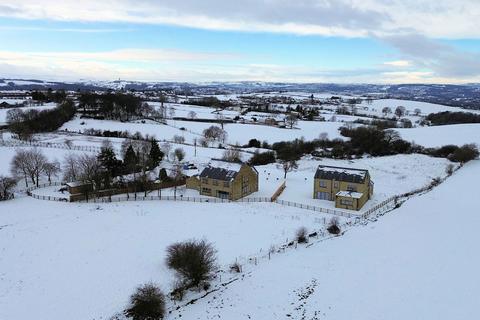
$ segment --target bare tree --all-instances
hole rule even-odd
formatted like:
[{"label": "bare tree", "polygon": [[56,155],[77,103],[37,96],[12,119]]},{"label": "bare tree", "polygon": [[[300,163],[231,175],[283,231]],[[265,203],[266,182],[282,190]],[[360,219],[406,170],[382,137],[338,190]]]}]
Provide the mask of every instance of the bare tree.
[{"label": "bare tree", "polygon": [[400,118],[401,117],[405,115],[406,111],[405,107],[401,106],[398,106],[395,110],[395,115]]},{"label": "bare tree", "polygon": [[73,154],[69,154],[65,156],[62,167],[63,167],[63,180],[68,182],[69,181],[73,181],[77,180],[78,176],[78,168],[77,164],[78,160],[78,157]]},{"label": "bare tree", "polygon": [[191,110],[188,114],[188,118],[192,119],[192,120],[196,118],[197,117],[197,113],[195,111]]},{"label": "bare tree", "polygon": [[28,189],[28,169],[27,158],[28,158],[26,153],[27,151],[23,149],[18,149],[11,162],[11,167],[10,171],[14,177],[21,177],[25,180],[25,185]]},{"label": "bare tree", "polygon": [[417,116],[419,116],[421,113],[421,109],[419,108],[415,108],[414,110],[414,114]]},{"label": "bare tree", "polygon": [[141,174],[139,178],[143,186],[145,192],[145,196],[147,195],[147,191],[148,177],[147,173],[150,169],[150,159],[149,154],[150,156],[151,143],[141,140],[133,141],[132,145],[137,155],[138,163],[141,169]]},{"label": "bare tree", "polygon": [[216,140],[220,141],[224,143],[227,137],[227,135],[226,131],[221,128],[217,126],[211,126],[203,131],[203,134],[204,138],[208,141]]},{"label": "bare tree", "polygon": [[185,138],[182,136],[178,135],[174,135],[173,139],[174,143],[182,144],[185,143]]},{"label": "bare tree", "polygon": [[51,178],[52,176],[57,177],[61,170],[59,161],[54,160],[56,161],[50,162],[46,162],[43,167],[43,171],[46,175],[48,179],[48,182],[51,183]]},{"label": "bare tree", "polygon": [[287,173],[293,171],[293,170],[298,168],[298,165],[296,161],[294,160],[284,160],[281,162],[284,173],[284,179],[286,179]]},{"label": "bare tree", "polygon": [[28,160],[29,167],[28,165],[30,175],[32,179],[32,180],[36,185],[38,188],[40,176],[42,174],[44,165],[48,162],[48,161],[44,154],[38,149],[34,149],[29,152],[29,162]]},{"label": "bare tree", "polygon": [[321,134],[320,132],[319,139],[319,140],[323,141],[328,140],[328,133],[326,132],[322,132]]},{"label": "bare tree", "polygon": [[184,178],[182,167],[180,164],[178,164],[174,166],[171,177],[174,182],[174,197],[176,200],[177,189],[179,182],[183,180]]},{"label": "bare tree", "polygon": [[78,178],[82,181],[88,183],[92,183],[95,188],[97,189],[101,187],[102,175],[101,165],[96,155],[83,154],[83,155],[77,157],[76,163],[78,167]]},{"label": "bare tree", "polygon": [[287,125],[290,129],[294,129],[293,128],[298,122],[298,116],[294,114],[289,114],[285,117],[285,121]]},{"label": "bare tree", "polygon": [[161,149],[167,157],[167,161],[168,160],[171,148],[171,146],[169,142],[165,142],[161,145]]},{"label": "bare tree", "polygon": [[384,107],[382,110],[382,112],[386,117],[387,115],[392,113],[392,109],[389,107]]},{"label": "bare tree", "polygon": [[219,122],[221,126],[222,131],[224,129],[225,117],[222,113],[217,113],[216,118]]},{"label": "bare tree", "polygon": [[239,150],[237,149],[229,149],[224,151],[222,159],[228,161],[237,162],[241,162],[241,154]]},{"label": "bare tree", "polygon": [[43,167],[47,161],[47,159],[41,151],[37,149],[33,149],[31,150],[17,150],[16,154],[12,160],[11,166],[11,170],[14,175],[17,176],[20,174],[25,178],[26,182],[26,186],[28,187],[27,176],[30,178],[31,182],[37,186],[39,185],[40,176],[43,171]]}]

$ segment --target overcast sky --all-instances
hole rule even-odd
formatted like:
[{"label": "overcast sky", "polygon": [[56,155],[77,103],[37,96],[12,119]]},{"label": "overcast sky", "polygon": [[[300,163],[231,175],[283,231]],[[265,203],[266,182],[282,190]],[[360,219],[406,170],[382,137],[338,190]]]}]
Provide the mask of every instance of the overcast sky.
[{"label": "overcast sky", "polygon": [[40,78],[54,80],[77,80],[81,79],[112,80],[118,79],[156,81],[229,81],[250,80],[265,81],[375,83],[457,83],[480,82],[480,0],[202,0],[0,0],[0,78]]}]

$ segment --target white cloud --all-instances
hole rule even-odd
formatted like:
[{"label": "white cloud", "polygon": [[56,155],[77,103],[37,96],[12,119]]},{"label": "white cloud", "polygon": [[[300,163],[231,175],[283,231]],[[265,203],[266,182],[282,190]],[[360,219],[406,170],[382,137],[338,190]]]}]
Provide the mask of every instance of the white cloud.
[{"label": "white cloud", "polygon": [[463,78],[467,79],[478,78],[480,75],[480,53],[467,52],[459,50],[449,45],[432,40],[417,34],[404,34],[400,35],[388,36],[380,39],[397,49],[402,57],[411,62],[411,66],[417,69],[425,69],[433,73],[435,77],[452,78]]},{"label": "white cloud", "polygon": [[417,32],[433,37],[451,37],[455,38],[480,37],[480,28],[478,28],[478,16],[480,16],[480,2],[476,0],[338,0],[239,0],[235,1],[215,0],[117,0],[84,0],[80,1],[68,0],[57,1],[51,0],[2,0],[0,7],[0,16],[34,19],[48,19],[73,21],[132,22],[177,25],[204,29],[276,32],[287,33],[350,36],[358,36],[395,34],[401,31]]},{"label": "white cloud", "polygon": [[397,60],[393,61],[389,61],[382,63],[387,66],[398,67],[407,67],[411,65],[410,61],[404,60]]}]

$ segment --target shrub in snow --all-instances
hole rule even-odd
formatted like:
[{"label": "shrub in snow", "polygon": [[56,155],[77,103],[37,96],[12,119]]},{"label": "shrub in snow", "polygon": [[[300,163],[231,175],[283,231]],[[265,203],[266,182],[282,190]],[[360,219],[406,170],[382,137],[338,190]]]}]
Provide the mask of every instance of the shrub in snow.
[{"label": "shrub in snow", "polygon": [[260,165],[264,165],[275,162],[275,153],[271,151],[267,152],[265,152],[261,153],[257,152],[253,155],[249,161],[249,164],[255,166]]},{"label": "shrub in snow", "polygon": [[130,301],[131,306],[125,311],[125,315],[130,318],[134,320],[154,320],[163,319],[165,312],[165,296],[159,288],[153,284],[146,284],[137,288],[135,293],[131,296]]},{"label": "shrub in snow", "polygon": [[455,167],[451,164],[449,164],[446,168],[446,172],[448,176],[449,174],[449,176],[453,174],[454,168]]},{"label": "shrub in snow", "polygon": [[338,235],[341,231],[339,224],[339,222],[337,218],[335,217],[333,218],[332,218],[328,227],[327,230],[330,234]]},{"label": "shrub in snow", "polygon": [[479,157],[479,151],[475,144],[467,144],[463,146],[454,151],[450,158],[451,161],[465,163],[475,159]]},{"label": "shrub in snow", "polygon": [[175,270],[179,277],[188,288],[195,287],[199,287],[202,283],[206,283],[213,278],[214,273],[217,269],[217,264],[216,251],[212,245],[204,240],[198,241],[190,240],[184,242],[174,243],[167,248],[167,252],[166,263],[169,268]]},{"label": "shrub in snow", "polygon": [[17,179],[9,177],[4,176],[0,176],[0,201],[5,200],[7,200],[13,198],[13,190],[17,183]]},{"label": "shrub in snow", "polygon": [[308,242],[307,235],[307,229],[305,227],[301,227],[297,230],[296,235],[296,239],[298,243],[306,243]]},{"label": "shrub in snow", "polygon": [[172,292],[170,294],[173,300],[182,301],[186,290],[185,286],[183,282],[179,280],[175,281]]},{"label": "shrub in snow", "polygon": [[242,268],[240,264],[237,262],[233,263],[230,267],[230,271],[236,273],[241,273]]}]

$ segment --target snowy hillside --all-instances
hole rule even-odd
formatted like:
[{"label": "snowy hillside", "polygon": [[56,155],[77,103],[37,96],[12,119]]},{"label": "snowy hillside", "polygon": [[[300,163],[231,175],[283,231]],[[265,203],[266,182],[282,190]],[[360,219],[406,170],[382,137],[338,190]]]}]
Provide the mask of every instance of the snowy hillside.
[{"label": "snowy hillside", "polygon": [[[340,320],[352,318],[359,320],[450,319],[469,319],[478,314],[478,295],[480,291],[480,279],[478,275],[480,260],[476,254],[480,221],[475,202],[471,200],[478,196],[475,182],[470,177],[480,175],[480,161],[474,161],[445,183],[430,193],[407,201],[402,207],[380,218],[377,222],[351,229],[343,236],[277,256],[272,260],[258,266],[242,280],[233,283],[226,288],[173,314],[169,319],[323,319]],[[453,197],[452,190],[462,190]]]}]

